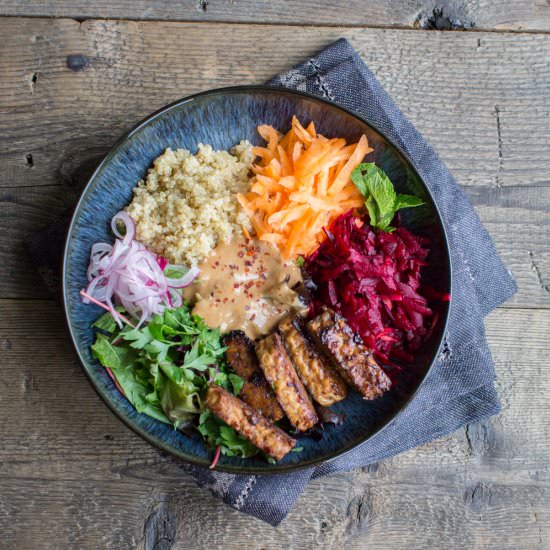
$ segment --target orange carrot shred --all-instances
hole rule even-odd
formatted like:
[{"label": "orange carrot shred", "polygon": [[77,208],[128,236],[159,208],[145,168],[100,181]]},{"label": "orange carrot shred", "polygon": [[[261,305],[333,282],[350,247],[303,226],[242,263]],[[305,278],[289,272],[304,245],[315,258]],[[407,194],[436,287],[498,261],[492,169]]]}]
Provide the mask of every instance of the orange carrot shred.
[{"label": "orange carrot shred", "polygon": [[290,259],[299,254],[310,255],[326,237],[324,229],[339,215],[353,208],[360,208],[363,204],[363,198],[350,179],[351,173],[367,154],[372,151],[364,134],[355,144],[347,144],[344,138],[328,138],[318,133],[312,120],[305,128],[294,115],[290,130],[283,135],[270,125],[260,125],[257,131],[266,142],[266,146],[251,148],[258,160],[252,167],[253,176],[250,182],[250,192],[236,196],[249,218],[257,237],[278,247],[283,258]]}]

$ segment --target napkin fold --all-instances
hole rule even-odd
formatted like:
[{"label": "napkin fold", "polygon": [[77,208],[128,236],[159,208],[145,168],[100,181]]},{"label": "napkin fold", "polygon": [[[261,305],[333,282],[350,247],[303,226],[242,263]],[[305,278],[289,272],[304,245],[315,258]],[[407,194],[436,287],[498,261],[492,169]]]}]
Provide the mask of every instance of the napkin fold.
[{"label": "napkin fold", "polygon": [[[449,240],[453,277],[453,296],[447,332],[441,353],[414,399],[389,426],[368,441],[341,457],[319,466],[288,474],[263,476],[230,474],[212,471],[181,462],[181,469],[191,474],[201,486],[206,487],[235,509],[252,515],[276,526],[284,519],[310,479],[340,471],[363,467],[450,433],[466,424],[482,420],[499,412],[499,402],[494,386],[495,373],[492,358],[485,337],[483,319],[488,313],[511,297],[517,289],[513,278],[500,261],[491,239],[468,200],[436,153],[401,112],[347,40],[341,39],[295,68],[272,79],[268,84],[306,92],[331,101],[357,114],[381,130],[406,153],[429,188],[440,210]],[[28,249],[40,273],[53,292],[58,284],[62,250],[69,215],[65,214],[57,223],[34,235],[27,243]]]}]

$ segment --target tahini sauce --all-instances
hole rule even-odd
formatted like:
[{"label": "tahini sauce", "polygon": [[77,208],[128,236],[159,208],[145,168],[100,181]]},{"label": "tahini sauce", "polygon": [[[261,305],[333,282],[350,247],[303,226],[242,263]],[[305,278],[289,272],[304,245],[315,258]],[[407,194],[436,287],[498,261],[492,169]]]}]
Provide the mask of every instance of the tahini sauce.
[{"label": "tahini sauce", "polygon": [[244,331],[251,339],[270,333],[287,313],[303,311],[305,307],[291,288],[303,280],[300,271],[293,261],[283,262],[277,249],[268,243],[252,239],[239,238],[227,243],[222,243],[198,266],[202,272],[196,282],[184,290],[184,298],[194,305],[193,312],[203,318],[208,326],[214,328],[219,326],[222,332],[239,329]]}]

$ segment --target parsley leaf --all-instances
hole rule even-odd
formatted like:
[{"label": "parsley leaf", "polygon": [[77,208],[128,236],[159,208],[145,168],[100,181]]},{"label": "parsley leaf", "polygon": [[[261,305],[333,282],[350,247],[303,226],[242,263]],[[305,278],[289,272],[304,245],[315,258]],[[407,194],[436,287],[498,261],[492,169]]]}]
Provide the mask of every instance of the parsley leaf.
[{"label": "parsley leaf", "polygon": [[230,380],[233,390],[233,395],[238,396],[244,385],[245,381],[243,378],[235,374],[232,373],[228,374],[229,382]]},{"label": "parsley leaf", "polygon": [[415,207],[424,204],[421,199],[412,195],[400,194],[396,194],[393,184],[384,171],[373,163],[362,163],[352,172],[351,177],[353,182],[365,199],[365,206],[369,214],[370,219],[370,223],[373,227],[390,232],[396,229],[390,225],[397,211],[402,208]]},{"label": "parsley leaf", "polygon": [[130,346],[136,349],[142,349],[146,347],[153,339],[147,326],[141,329],[137,329],[128,327],[122,331],[121,336],[125,341],[131,342]]}]

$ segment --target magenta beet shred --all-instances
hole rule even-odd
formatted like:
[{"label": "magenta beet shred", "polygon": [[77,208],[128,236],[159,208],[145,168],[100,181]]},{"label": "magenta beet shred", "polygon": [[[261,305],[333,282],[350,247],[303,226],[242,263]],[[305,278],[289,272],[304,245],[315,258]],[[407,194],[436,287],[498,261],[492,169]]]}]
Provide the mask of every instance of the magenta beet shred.
[{"label": "magenta beet shred", "polygon": [[398,227],[392,233],[374,229],[350,211],[336,219],[327,232],[327,238],[305,262],[305,269],[318,288],[313,303],[313,313],[318,312],[325,304],[345,317],[350,325],[362,338],[381,360],[393,359],[412,361],[414,352],[432,331],[435,318],[421,287],[421,272],[429,252],[429,239],[413,234],[403,227]]}]

